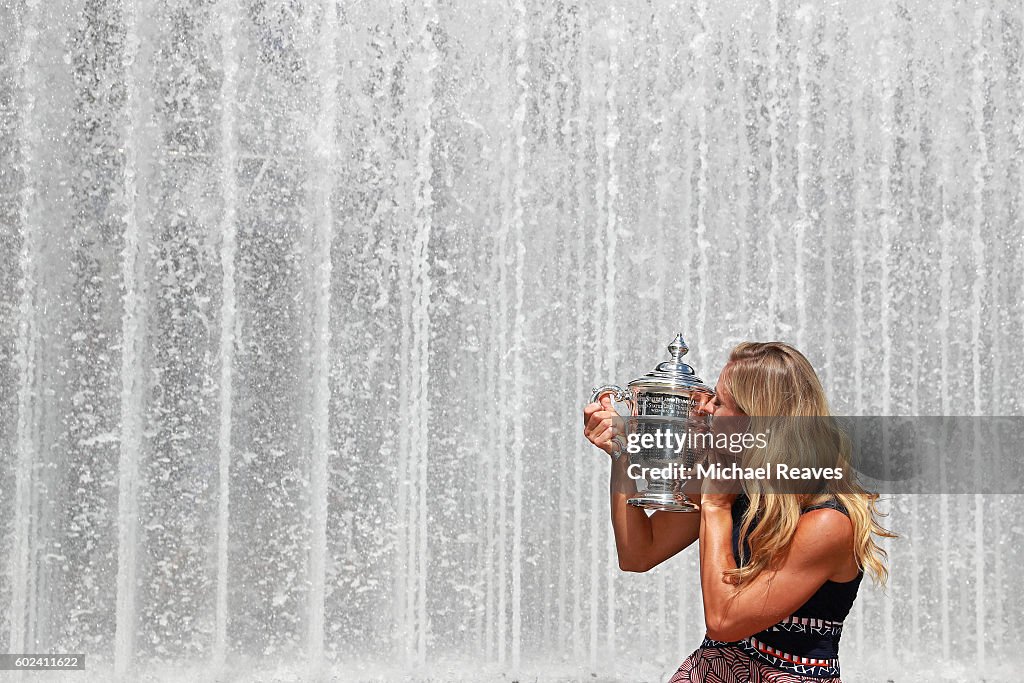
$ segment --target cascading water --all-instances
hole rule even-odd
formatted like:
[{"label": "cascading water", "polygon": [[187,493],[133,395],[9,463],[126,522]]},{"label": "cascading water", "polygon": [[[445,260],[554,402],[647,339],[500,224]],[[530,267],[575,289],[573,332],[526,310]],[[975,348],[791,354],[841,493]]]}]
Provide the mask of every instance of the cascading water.
[{"label": "cascading water", "polygon": [[[687,551],[645,575],[619,573],[607,515],[607,459],[583,440],[580,417],[591,386],[634,376],[681,329],[711,384],[732,345],[743,339],[794,341],[812,359],[840,415],[1020,415],[1024,284],[1024,10],[1007,0],[846,4],[688,0],[412,2],[0,0],[0,648],[12,652],[84,652],[92,677],[211,677],[222,671],[352,678],[475,680],[495,675],[665,681],[704,633],[695,552]],[[1017,495],[887,495],[891,581],[886,593],[865,581],[842,641],[844,681],[960,680],[1024,665],[1013,637],[1022,628],[1021,503]]]}]

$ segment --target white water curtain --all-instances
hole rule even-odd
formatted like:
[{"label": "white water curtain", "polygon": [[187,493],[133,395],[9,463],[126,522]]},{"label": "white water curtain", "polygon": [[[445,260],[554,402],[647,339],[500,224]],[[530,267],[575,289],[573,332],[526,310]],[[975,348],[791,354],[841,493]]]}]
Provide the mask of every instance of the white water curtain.
[{"label": "white water curtain", "polygon": [[[837,413],[847,415],[1022,414],[1024,12],[1016,2],[766,2],[519,0],[380,2],[249,0],[0,0],[0,651],[87,652],[89,668],[249,666],[254,671],[327,664],[350,674],[477,679],[474,670],[588,673],[640,670],[666,678],[704,635],[694,549],[643,575],[619,573],[610,536],[606,458],[582,439],[581,409],[594,385],[627,381],[655,367],[676,331],[685,334],[697,373],[712,385],[731,347],[742,339],[791,341],[813,360]],[[952,663],[968,672],[1020,664],[1022,529],[1018,496],[887,496],[891,580],[887,595],[865,580],[841,641],[845,678],[874,681],[878,667],[898,682]]]}]

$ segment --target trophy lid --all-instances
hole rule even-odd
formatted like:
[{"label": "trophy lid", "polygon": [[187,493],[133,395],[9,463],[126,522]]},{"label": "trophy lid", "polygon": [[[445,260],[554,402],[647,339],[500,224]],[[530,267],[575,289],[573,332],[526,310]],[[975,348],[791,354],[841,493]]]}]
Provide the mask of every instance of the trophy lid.
[{"label": "trophy lid", "polygon": [[633,380],[629,383],[629,387],[650,387],[656,391],[660,389],[668,389],[700,392],[714,395],[714,391],[703,383],[691,366],[683,362],[683,357],[689,349],[680,332],[668,346],[670,359],[659,364],[654,370],[643,376]]}]

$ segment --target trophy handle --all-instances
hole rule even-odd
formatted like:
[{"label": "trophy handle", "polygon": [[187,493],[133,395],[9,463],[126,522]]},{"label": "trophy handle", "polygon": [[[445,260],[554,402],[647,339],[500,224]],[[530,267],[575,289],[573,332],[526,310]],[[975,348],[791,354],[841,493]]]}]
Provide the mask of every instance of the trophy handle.
[{"label": "trophy handle", "polygon": [[[603,385],[603,386],[593,389],[591,403],[599,402],[602,396],[606,394],[612,394],[612,400],[616,402],[625,404],[630,407],[630,415],[635,411],[633,410],[635,399],[633,393],[628,389],[624,389],[616,385]],[[613,460],[618,460],[624,452],[625,446],[621,435],[612,440],[616,446],[615,450],[612,454]]]}]

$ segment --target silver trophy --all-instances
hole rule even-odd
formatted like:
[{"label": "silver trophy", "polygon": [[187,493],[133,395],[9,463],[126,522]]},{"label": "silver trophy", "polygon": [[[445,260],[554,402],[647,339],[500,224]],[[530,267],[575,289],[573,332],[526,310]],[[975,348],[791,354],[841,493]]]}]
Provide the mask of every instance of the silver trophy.
[{"label": "silver trophy", "polygon": [[661,363],[651,372],[628,383],[626,390],[615,385],[605,385],[593,390],[592,402],[598,402],[603,395],[611,393],[614,401],[628,405],[629,413],[623,420],[628,447],[617,437],[615,459],[628,450],[631,465],[672,474],[663,478],[646,478],[647,488],[628,499],[629,504],[642,508],[678,512],[698,512],[700,507],[688,498],[683,487],[696,466],[707,454],[705,435],[710,434],[711,416],[698,411],[701,404],[716,393],[702,382],[691,366],[683,362],[683,357],[689,350],[680,332],[668,347],[670,359]]}]

